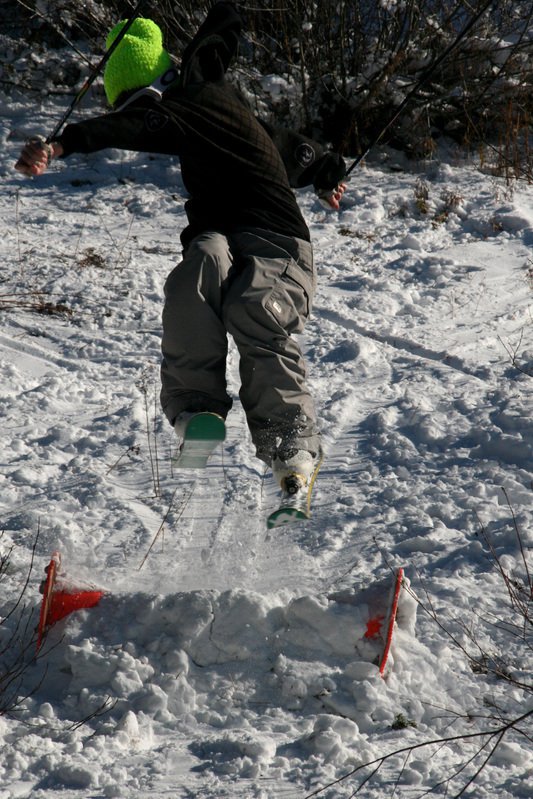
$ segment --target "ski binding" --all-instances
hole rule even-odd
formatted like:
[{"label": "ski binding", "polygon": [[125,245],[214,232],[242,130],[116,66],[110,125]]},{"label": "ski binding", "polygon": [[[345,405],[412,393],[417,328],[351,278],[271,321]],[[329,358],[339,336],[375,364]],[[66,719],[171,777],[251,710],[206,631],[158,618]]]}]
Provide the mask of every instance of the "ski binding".
[{"label": "ski binding", "polygon": [[302,476],[296,474],[287,476],[282,483],[282,493],[280,506],[267,517],[267,529],[272,529],[290,523],[305,521],[311,519],[311,499],[315,481],[321,464],[321,459],[316,466],[314,472],[310,478],[308,485],[302,484]]}]

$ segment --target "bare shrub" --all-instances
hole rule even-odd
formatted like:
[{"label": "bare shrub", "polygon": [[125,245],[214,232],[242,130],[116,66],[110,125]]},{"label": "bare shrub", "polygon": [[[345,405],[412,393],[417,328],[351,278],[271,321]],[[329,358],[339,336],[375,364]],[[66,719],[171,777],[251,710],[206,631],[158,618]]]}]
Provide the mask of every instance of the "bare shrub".
[{"label": "bare shrub", "polygon": [[[406,96],[413,92],[405,109],[383,139],[414,157],[432,156],[437,138],[444,135],[479,152],[481,144],[490,146],[483,156],[499,174],[533,178],[529,137],[533,102],[531,89],[533,9],[529,3],[500,0],[488,6],[487,0],[409,0],[403,3],[362,0],[323,0],[319,3],[288,0],[281,5],[261,0],[244,9],[246,34],[236,75],[257,97],[258,107],[268,110],[273,120],[297,127],[332,144],[335,150],[347,155],[360,154],[383,131]],[[76,86],[75,72],[85,72],[84,53],[102,54],[102,30],[108,30],[117,18],[126,16],[124,5],[116,0],[77,2],[69,0],[0,0],[0,6],[6,21],[3,35],[6,54],[0,74],[0,86],[42,90],[41,82],[49,91]],[[212,4],[206,0],[186,0],[179,4],[164,0],[147,4],[142,14],[153,17],[164,29],[167,46],[178,58]],[[449,55],[426,78],[427,68],[455,43],[472,19],[478,19]],[[273,97],[263,76],[282,76],[284,89]],[[61,47],[61,58],[48,57],[44,71],[42,59],[32,57],[32,51],[53,53],[53,47]]]},{"label": "bare shrub", "polygon": [[[35,609],[27,600],[27,591],[33,570],[34,558],[37,541],[37,536],[34,543],[29,567],[13,599],[0,608],[0,716],[15,712],[39,685],[36,685],[30,693],[25,687],[25,679],[27,672],[31,670],[37,658],[36,651],[36,631],[37,620]],[[0,589],[4,594],[6,585],[13,575],[12,561],[13,547],[7,544],[0,552]],[[0,546],[2,543],[2,535],[0,535]]]}]

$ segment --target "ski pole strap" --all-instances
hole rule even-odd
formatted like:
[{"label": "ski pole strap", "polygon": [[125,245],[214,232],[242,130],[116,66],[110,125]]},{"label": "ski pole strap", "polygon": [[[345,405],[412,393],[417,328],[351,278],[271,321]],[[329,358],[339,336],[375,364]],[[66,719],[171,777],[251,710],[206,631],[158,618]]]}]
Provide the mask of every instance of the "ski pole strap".
[{"label": "ski pole strap", "polygon": [[441,64],[492,4],[493,0],[488,0],[477,13],[473,15],[451,44],[432,62],[422,74],[414,86],[404,98],[390,119],[362,153],[356,158],[347,171],[346,176],[348,176],[352,171],[366,156],[373,147],[377,144],[388,129],[397,119],[405,107],[438,66]]},{"label": "ski pole strap", "polygon": [[109,48],[104,54],[68,107],[54,129],[45,140],[47,144],[51,143],[58,135],[67,120],[75,108],[81,101],[89,89],[103,69],[111,56],[139,15],[142,8],[148,0],[139,0],[132,13],[119,33]]}]

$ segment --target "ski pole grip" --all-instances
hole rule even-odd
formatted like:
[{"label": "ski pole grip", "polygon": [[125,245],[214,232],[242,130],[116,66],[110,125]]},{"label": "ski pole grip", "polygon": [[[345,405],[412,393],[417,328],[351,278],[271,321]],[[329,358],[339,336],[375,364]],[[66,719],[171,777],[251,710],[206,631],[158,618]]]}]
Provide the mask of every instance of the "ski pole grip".
[{"label": "ski pole grip", "polygon": [[45,150],[47,159],[47,165],[51,162],[54,156],[54,149],[50,142],[41,135],[35,135],[30,137],[27,141],[27,143],[38,147]]}]

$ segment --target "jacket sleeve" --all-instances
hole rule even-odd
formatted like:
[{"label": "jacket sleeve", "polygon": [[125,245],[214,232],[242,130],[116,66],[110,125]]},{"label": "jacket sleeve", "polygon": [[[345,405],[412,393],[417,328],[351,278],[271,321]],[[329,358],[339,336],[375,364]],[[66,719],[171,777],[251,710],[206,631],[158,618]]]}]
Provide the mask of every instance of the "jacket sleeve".
[{"label": "jacket sleeve", "polygon": [[208,81],[216,82],[222,80],[237,50],[242,27],[242,21],[233,2],[218,2],[212,8],[192,40],[183,52],[180,75],[180,85],[184,87],[192,83],[198,83]]},{"label": "jacket sleeve", "polygon": [[81,122],[67,125],[57,140],[63,147],[63,158],[73,153],[89,153],[108,148],[145,152],[174,154],[179,155],[180,127],[178,121],[153,105],[152,101],[148,100],[118,112],[112,112],[101,116],[90,118]]},{"label": "jacket sleeve", "polygon": [[262,122],[281,155],[292,187],[297,188],[312,185],[317,193],[327,192],[334,190],[346,175],[346,167],[343,158],[338,154],[327,150],[320,144],[290,129],[274,127]]}]

